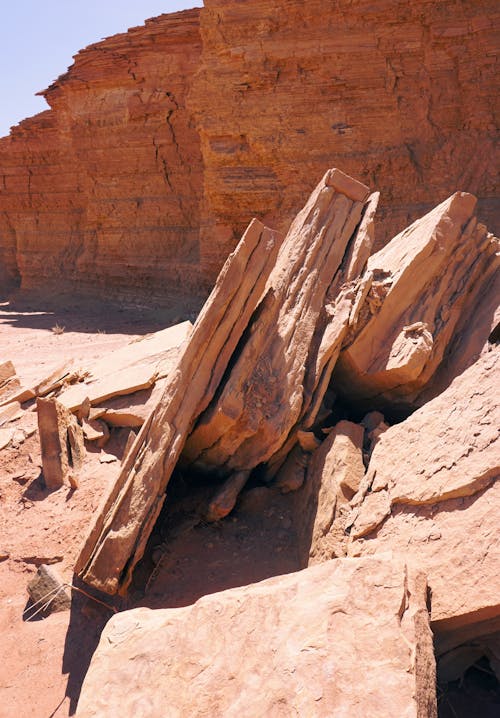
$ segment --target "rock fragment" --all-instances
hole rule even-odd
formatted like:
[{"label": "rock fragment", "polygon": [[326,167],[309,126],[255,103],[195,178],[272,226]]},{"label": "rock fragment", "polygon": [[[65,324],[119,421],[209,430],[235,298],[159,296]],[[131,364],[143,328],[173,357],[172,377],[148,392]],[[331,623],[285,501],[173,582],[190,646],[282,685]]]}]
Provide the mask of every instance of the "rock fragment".
[{"label": "rock fragment", "polygon": [[46,486],[50,489],[56,489],[61,487],[73,471],[78,471],[82,465],[85,452],[82,429],[73,415],[55,399],[46,399],[38,398],[37,405],[38,425],[40,436],[43,475]]},{"label": "rock fragment", "polygon": [[38,567],[37,573],[34,577],[28,584],[28,591],[32,604],[36,604],[31,611],[29,608],[26,614],[28,618],[48,603],[50,604],[41,610],[41,614],[45,616],[51,613],[68,610],[71,606],[71,595],[69,590],[64,584],[59,574],[54,567],[50,565],[43,564]]}]

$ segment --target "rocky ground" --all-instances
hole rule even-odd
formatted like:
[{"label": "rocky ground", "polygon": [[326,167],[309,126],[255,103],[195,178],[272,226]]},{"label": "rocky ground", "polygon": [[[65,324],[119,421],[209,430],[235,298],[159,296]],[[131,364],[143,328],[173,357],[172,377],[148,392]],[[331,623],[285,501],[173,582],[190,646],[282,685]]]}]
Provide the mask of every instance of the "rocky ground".
[{"label": "rocky ground", "polygon": [[[85,718],[156,716],[319,717],[332,715],[437,718],[496,715],[500,701],[500,616],[498,566],[499,453],[498,240],[475,218],[475,197],[459,191],[373,254],[377,193],[335,168],[326,173],[284,237],[254,219],[229,257],[198,317],[140,307],[17,294],[2,301],[0,374],[1,664],[2,716],[78,716]],[[68,610],[37,609],[35,583],[54,572],[68,594]]]}]

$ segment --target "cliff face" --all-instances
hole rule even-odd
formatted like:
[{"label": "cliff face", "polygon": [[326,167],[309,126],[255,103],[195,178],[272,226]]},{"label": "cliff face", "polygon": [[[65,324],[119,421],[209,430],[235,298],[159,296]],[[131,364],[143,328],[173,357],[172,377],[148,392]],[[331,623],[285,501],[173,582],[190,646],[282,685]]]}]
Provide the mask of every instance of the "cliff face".
[{"label": "cliff face", "polygon": [[0,142],[0,164],[3,174],[0,233],[6,270],[11,276],[18,272],[25,289],[58,285],[135,296],[149,292],[167,297],[182,286],[187,294],[197,293],[199,214],[202,180],[202,164],[198,135],[185,108],[186,93],[199,62],[201,46],[197,10],[158,17],[143,26],[100,42],[79,53],[72,68],[43,93],[52,109],[26,121]]},{"label": "cliff face", "polygon": [[458,188],[479,196],[479,216],[494,232],[499,210],[494,200],[494,79],[498,74],[494,49],[494,17],[497,7],[493,0],[404,3],[393,0],[328,1],[268,0],[205,0],[205,9],[157,17],[142,26],[94,45],[79,53],[72,68],[44,93],[52,109],[24,122],[0,143],[0,278],[20,279],[24,287],[45,287],[63,280],[72,287],[135,297],[141,294],[166,299],[205,296],[227,254],[253,215],[280,230],[286,229],[308,191],[327,168],[336,165],[382,191],[376,239],[378,246]]}]

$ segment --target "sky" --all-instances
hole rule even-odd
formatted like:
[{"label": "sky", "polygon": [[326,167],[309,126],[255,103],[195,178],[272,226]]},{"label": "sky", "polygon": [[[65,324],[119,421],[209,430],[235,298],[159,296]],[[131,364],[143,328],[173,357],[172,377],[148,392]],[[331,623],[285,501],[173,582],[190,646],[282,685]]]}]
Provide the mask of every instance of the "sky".
[{"label": "sky", "polygon": [[46,88],[72,64],[74,55],[81,49],[90,44],[143,23],[145,19],[165,13],[203,5],[202,0],[0,0],[0,137],[7,135],[11,127],[23,119],[49,108],[43,98],[35,97],[35,93]]}]

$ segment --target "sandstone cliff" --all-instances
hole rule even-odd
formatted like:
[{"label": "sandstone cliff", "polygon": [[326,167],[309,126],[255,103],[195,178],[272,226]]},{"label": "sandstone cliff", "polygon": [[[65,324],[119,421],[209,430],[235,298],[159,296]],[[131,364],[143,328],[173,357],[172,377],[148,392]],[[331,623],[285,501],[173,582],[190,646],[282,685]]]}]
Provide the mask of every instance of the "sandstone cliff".
[{"label": "sandstone cliff", "polygon": [[20,283],[24,288],[43,288],[64,283],[73,289],[133,297],[145,295],[166,301],[190,298],[196,303],[205,297],[226,257],[253,215],[280,231],[287,229],[304,196],[329,166],[340,166],[352,175],[381,190],[376,240],[377,247],[458,188],[479,197],[478,216],[496,231],[494,136],[495,130],[493,79],[497,77],[494,30],[496,3],[490,0],[466,4],[452,0],[404,5],[393,0],[325,2],[205,0],[205,8],[155,18],[144,25],[91,46],[77,55],[73,66],[43,93],[52,109],[23,122],[0,142],[0,282]]}]

